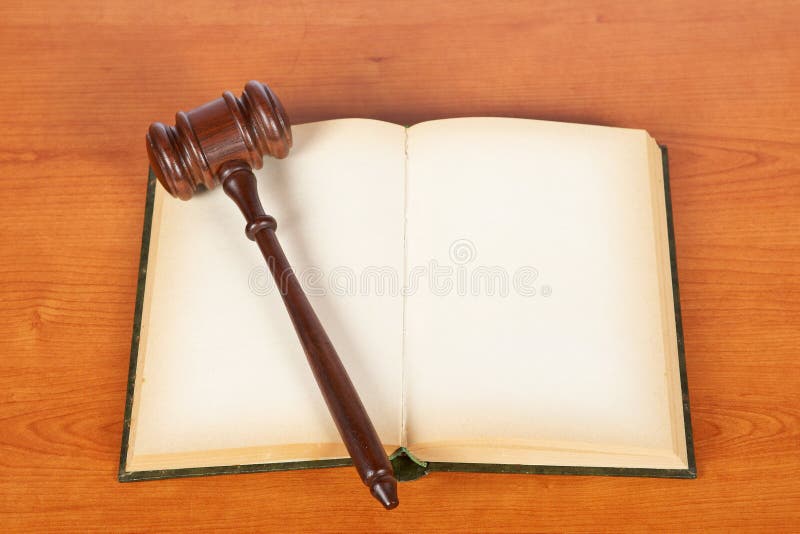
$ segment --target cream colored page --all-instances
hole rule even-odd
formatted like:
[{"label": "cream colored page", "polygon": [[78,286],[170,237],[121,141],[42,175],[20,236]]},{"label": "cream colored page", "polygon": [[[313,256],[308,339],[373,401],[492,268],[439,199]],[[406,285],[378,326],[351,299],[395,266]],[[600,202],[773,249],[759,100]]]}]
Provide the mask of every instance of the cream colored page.
[{"label": "cream colored page", "polygon": [[647,158],[647,134],[642,131],[503,118],[470,118],[423,123],[409,129],[407,192],[407,261],[409,292],[405,315],[406,432],[410,448],[425,460],[518,463],[564,463],[539,450],[555,445],[580,451],[627,449],[667,455],[672,447],[661,326],[658,276]]},{"label": "cream colored page", "polygon": [[[135,456],[301,444],[337,444],[338,448],[320,445],[320,456],[346,456],[341,440],[322,399],[285,310],[256,245],[244,236],[244,220],[235,205],[220,189],[184,201],[163,198],[161,222],[153,228],[155,247],[152,251],[147,281],[152,297],[139,371],[133,432]],[[371,267],[387,267],[399,277],[403,267],[404,128],[372,120],[342,120],[294,126],[294,148],[286,160],[266,159],[264,169],[257,172],[260,195],[267,212],[277,217],[279,238],[386,445],[400,443],[402,300],[396,293],[372,291],[360,285]],[[252,462],[305,458],[283,458],[251,451],[243,457]]]}]

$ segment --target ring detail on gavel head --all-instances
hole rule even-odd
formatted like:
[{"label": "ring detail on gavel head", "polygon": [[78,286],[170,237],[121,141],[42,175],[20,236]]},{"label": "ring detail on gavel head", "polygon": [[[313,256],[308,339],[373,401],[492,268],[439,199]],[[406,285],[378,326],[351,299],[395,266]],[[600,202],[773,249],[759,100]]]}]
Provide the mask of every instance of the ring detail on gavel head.
[{"label": "ring detail on gavel head", "polygon": [[170,126],[160,123],[152,123],[147,134],[147,150],[152,167],[159,181],[170,194],[183,200],[189,200],[199,188],[211,189],[220,184],[220,174],[224,166],[233,162],[241,162],[255,169],[262,168],[264,156],[285,158],[292,145],[290,122],[277,96],[265,85],[256,81],[249,81],[239,99],[230,92],[226,92],[219,98],[189,112],[176,113],[176,126]]}]

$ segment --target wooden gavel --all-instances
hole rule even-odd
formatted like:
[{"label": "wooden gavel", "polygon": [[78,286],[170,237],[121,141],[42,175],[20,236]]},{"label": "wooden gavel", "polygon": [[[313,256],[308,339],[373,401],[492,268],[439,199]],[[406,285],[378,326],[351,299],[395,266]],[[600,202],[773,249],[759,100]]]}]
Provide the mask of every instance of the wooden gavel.
[{"label": "wooden gavel", "polygon": [[198,189],[212,189],[220,184],[225,192],[238,206],[246,220],[245,233],[249,239],[256,241],[276,282],[316,380],[345,445],[362,480],[386,509],[398,506],[397,485],[393,470],[371,421],[339,357],[292,270],[276,236],[276,220],[265,213],[258,197],[256,179],[251,169],[261,169],[264,155],[285,158],[292,145],[290,122],[279,100],[265,84],[250,80],[239,99],[227,91],[219,98],[187,113],[177,112],[175,127],[153,122],[147,135],[147,149],[151,165],[160,182],[172,196],[188,201]]}]

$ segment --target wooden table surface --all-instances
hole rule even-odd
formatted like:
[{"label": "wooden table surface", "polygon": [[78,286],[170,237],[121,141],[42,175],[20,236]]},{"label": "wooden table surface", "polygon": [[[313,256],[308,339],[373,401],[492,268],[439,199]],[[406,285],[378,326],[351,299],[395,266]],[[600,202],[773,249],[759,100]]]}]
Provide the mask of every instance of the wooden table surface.
[{"label": "wooden table surface", "polygon": [[[222,2],[25,1],[0,4],[0,177],[0,236],[0,529],[23,532],[58,529],[129,531],[239,528],[252,531],[317,530],[589,531],[631,529],[800,531],[800,47],[798,2],[502,2]],[[116,479],[135,294],[147,166],[143,140],[147,125],[241,87],[251,78],[266,81],[279,93],[295,123],[356,115],[406,123],[445,117],[484,115],[513,116],[643,128],[669,146],[688,373],[699,476],[695,481],[621,478],[440,473],[400,487],[401,508],[389,513],[380,510],[348,468],[119,484]]]}]

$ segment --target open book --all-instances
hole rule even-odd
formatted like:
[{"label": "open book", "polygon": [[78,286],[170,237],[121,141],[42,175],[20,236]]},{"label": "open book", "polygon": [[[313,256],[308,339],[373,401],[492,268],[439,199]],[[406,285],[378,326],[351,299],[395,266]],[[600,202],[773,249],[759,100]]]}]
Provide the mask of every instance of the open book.
[{"label": "open book", "polygon": [[[294,151],[284,160],[268,159],[257,174],[263,207],[278,220],[278,234],[288,257],[350,375],[402,479],[437,470],[618,474],[693,477],[694,469],[665,163],[661,148],[645,131],[507,118],[463,118],[428,122],[409,127],[365,119],[344,119],[294,126]],[[204,193],[185,203],[171,198],[150,178],[120,475],[121,480],[231,472],[347,465],[347,454],[316,385],[277,290],[256,246],[245,238],[240,210],[220,191]]]}]

